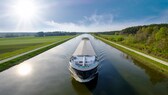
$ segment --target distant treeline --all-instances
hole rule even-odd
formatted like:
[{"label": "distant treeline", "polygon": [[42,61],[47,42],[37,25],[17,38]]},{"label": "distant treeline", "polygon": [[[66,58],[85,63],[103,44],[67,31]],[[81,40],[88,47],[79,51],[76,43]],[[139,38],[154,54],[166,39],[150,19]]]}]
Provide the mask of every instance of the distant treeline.
[{"label": "distant treeline", "polygon": [[97,32],[92,34],[101,34],[108,35],[112,35],[120,33],[120,31],[106,31],[102,32]]},{"label": "distant treeline", "polygon": [[132,34],[136,34],[140,29],[149,27],[153,27],[157,28],[166,27],[168,28],[168,24],[150,24],[152,25],[147,25],[137,26],[129,27],[122,30],[114,31],[109,31],[97,32],[94,34],[105,34],[109,35],[120,34],[129,34],[127,35]]},{"label": "distant treeline", "polygon": [[[120,31],[120,34],[136,34],[140,29],[144,28],[148,28],[152,29],[153,27],[153,30],[157,29],[155,30],[162,28],[163,27],[167,27],[168,29],[168,24],[152,24],[150,25],[137,26],[126,28]],[[149,32],[150,32],[150,31],[149,30]]]},{"label": "distant treeline", "polygon": [[81,33],[73,32],[61,32],[57,31],[59,32],[55,31],[57,32],[39,32],[33,33],[29,32],[23,33],[25,32],[20,33],[18,32],[12,33],[13,32],[8,33],[10,32],[4,33],[0,33],[0,38],[4,38],[17,37],[31,36],[41,37],[48,36],[59,36],[70,35],[74,35],[79,34]]},{"label": "distant treeline", "polygon": [[50,36],[60,36],[71,35],[75,35],[80,33],[74,32],[39,32],[35,34],[37,35],[35,36],[39,37]]},{"label": "distant treeline", "polygon": [[25,33],[13,32],[15,33],[9,32],[11,33],[8,32],[6,33],[0,33],[0,38],[7,38],[14,37],[18,37],[31,36],[35,36],[37,34],[35,33],[28,33],[30,32]]}]

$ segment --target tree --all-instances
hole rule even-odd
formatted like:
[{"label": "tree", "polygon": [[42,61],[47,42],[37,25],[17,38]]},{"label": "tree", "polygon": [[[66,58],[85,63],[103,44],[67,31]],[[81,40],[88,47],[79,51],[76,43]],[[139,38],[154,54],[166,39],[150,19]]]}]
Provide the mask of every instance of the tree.
[{"label": "tree", "polygon": [[160,28],[160,29],[156,34],[155,36],[156,40],[160,40],[164,38],[168,37],[168,28],[164,27]]},{"label": "tree", "polygon": [[37,35],[39,37],[44,37],[45,36],[44,32],[38,32]]}]

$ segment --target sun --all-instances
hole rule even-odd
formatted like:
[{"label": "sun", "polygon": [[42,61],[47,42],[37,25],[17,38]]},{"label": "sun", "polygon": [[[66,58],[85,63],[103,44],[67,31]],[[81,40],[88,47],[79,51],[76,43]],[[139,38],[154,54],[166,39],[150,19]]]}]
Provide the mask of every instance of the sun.
[{"label": "sun", "polygon": [[14,27],[13,26],[15,32],[16,31],[35,31],[37,27],[39,24],[40,23],[45,21],[44,17],[48,16],[44,12],[47,8],[48,10],[49,5],[48,4],[43,2],[43,0],[42,1],[40,0],[9,0],[12,2],[9,2],[9,3],[5,5],[6,9],[6,13],[1,15],[5,16],[3,17],[7,17],[11,20],[8,20],[13,23]]},{"label": "sun", "polygon": [[34,19],[38,12],[38,8],[34,1],[30,0],[19,0],[16,2],[17,3],[13,5],[13,14],[17,17],[22,20],[30,20]]}]

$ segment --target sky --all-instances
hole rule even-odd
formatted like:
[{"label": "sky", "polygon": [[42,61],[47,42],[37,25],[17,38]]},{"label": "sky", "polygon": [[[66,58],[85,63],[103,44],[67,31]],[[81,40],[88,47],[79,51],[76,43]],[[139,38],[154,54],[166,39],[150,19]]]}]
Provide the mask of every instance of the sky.
[{"label": "sky", "polygon": [[112,31],[119,30],[123,29],[127,27],[141,25],[151,24],[168,23],[168,0],[0,0],[0,32],[27,32],[50,31],[57,31],[80,32],[93,32]]}]

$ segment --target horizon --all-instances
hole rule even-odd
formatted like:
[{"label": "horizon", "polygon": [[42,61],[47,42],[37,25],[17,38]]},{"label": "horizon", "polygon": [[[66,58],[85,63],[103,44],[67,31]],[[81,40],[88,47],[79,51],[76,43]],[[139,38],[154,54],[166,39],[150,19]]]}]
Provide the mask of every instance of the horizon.
[{"label": "horizon", "polygon": [[[158,24],[147,24],[141,25],[131,26],[124,28],[120,30],[114,30],[110,31],[112,30],[107,31],[103,31],[91,32],[83,32],[85,31],[81,32],[83,31],[78,31],[75,33],[95,33],[108,32],[112,32],[121,31],[127,28],[136,27],[141,26],[145,26],[156,25],[167,24],[168,26],[168,23],[162,23]],[[11,32],[13,31],[8,31],[4,32],[0,31],[0,33],[32,33],[45,32],[64,32],[71,33],[75,31],[24,31],[26,32],[22,31],[15,31]]]},{"label": "horizon", "polygon": [[61,0],[24,0],[14,0],[16,1],[8,0],[0,0],[0,14],[2,14],[0,17],[0,33],[15,32],[38,32],[42,31],[46,32],[51,31],[49,32],[56,31],[79,32],[95,32],[112,31],[121,30],[129,27],[143,25],[168,23],[168,0],[157,1],[149,0],[148,1],[142,0],[126,0],[122,1],[114,0],[103,0],[105,1],[97,0],[67,0],[69,1]]}]

